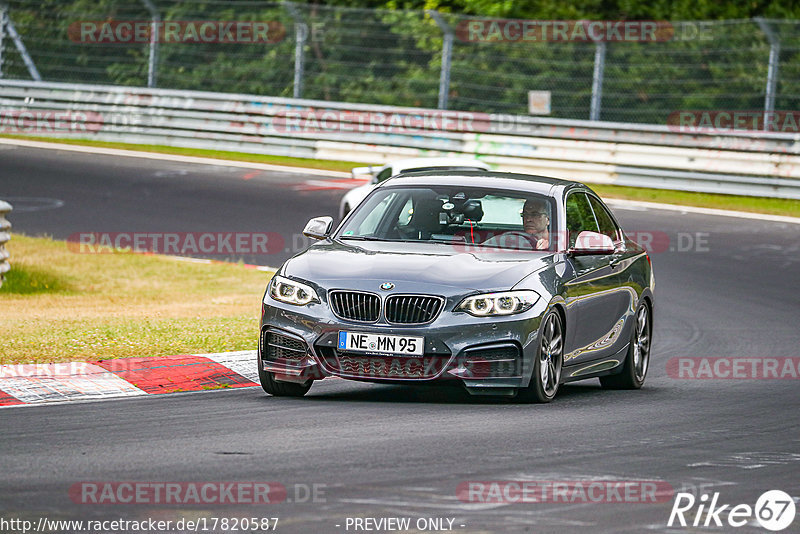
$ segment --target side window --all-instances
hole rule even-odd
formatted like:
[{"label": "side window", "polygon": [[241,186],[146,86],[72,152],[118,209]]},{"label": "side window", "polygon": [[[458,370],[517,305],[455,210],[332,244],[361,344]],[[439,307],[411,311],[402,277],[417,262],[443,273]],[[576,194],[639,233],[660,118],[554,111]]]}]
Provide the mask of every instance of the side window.
[{"label": "side window", "polygon": [[400,211],[397,222],[399,227],[403,227],[407,226],[410,222],[413,212],[413,208],[412,199],[410,196],[409,198],[403,207]]},{"label": "side window", "polygon": [[345,235],[372,235],[377,231],[379,224],[387,211],[389,206],[397,197],[397,192],[389,192],[377,203],[371,198],[372,207],[368,204],[356,213],[356,219],[352,220],[351,231],[345,233]]},{"label": "side window", "polygon": [[598,232],[599,228],[593,214],[591,206],[587,197],[584,193],[572,193],[567,197],[566,206],[566,224],[568,232],[570,248],[574,247],[575,242],[579,233],[583,231],[587,231]]},{"label": "side window", "polygon": [[390,166],[383,170],[378,174],[376,178],[376,182],[379,183],[386,180],[387,179],[392,176],[392,167]]},{"label": "side window", "polygon": [[619,241],[619,236],[618,229],[607,209],[605,207],[598,199],[592,196],[588,196],[600,229],[600,233],[604,234],[610,237],[613,242]]}]

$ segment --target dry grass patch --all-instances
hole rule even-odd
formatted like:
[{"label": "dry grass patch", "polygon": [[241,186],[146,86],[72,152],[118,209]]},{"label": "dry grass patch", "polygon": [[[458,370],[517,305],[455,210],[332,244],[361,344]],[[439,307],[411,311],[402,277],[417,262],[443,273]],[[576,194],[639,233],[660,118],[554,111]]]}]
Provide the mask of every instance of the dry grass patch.
[{"label": "dry grass patch", "polygon": [[69,251],[63,241],[14,235],[8,245],[12,268],[0,290],[0,323],[3,329],[3,342],[0,348],[0,363],[53,362],[255,349],[257,342],[260,299],[271,274],[232,264],[197,264],[161,256],[124,253],[94,254],[79,254]]}]

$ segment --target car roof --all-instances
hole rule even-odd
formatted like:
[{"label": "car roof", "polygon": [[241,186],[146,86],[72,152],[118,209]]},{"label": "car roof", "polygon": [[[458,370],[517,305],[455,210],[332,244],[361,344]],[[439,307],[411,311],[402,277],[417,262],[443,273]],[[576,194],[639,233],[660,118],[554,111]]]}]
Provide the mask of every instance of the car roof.
[{"label": "car roof", "polygon": [[441,167],[445,166],[450,167],[474,167],[489,168],[488,164],[474,158],[454,157],[427,157],[423,158],[412,158],[396,161],[390,164],[395,175],[408,169],[420,168]]},{"label": "car roof", "polygon": [[422,172],[409,172],[389,179],[382,183],[381,187],[401,186],[438,185],[462,186],[467,187],[491,187],[501,189],[515,190],[545,194],[549,194],[553,188],[582,188],[589,189],[584,183],[557,178],[526,174],[486,171],[424,171]]}]

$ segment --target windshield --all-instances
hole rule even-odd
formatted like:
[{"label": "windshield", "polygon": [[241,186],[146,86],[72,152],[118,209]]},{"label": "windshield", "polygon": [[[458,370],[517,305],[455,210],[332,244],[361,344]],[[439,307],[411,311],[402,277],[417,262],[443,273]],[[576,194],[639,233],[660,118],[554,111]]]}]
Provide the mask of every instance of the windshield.
[{"label": "windshield", "polygon": [[488,188],[466,188],[458,186],[419,186],[415,187],[390,187],[377,189],[363,202],[339,230],[336,237],[343,240],[365,240],[444,243],[463,243],[471,246],[520,250],[554,250],[555,242],[553,238],[556,224],[553,198],[541,195]]}]

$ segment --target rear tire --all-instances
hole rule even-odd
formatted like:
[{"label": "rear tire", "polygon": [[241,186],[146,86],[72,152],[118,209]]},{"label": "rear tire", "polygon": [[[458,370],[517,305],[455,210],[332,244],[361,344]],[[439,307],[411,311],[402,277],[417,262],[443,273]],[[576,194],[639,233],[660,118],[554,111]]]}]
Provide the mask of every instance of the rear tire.
[{"label": "rear tire", "polygon": [[538,347],[531,381],[527,388],[519,390],[517,398],[523,402],[549,403],[554,399],[559,388],[563,363],[563,324],[558,311],[552,310],[542,320],[538,337]]},{"label": "rear tire", "polygon": [[644,383],[648,369],[652,336],[652,324],[649,304],[643,300],[637,309],[629,346],[622,371],[618,374],[600,377],[601,387],[608,389],[640,389]]},{"label": "rear tire", "polygon": [[302,384],[290,382],[279,381],[274,378],[274,373],[262,370],[260,359],[258,371],[261,385],[263,390],[270,395],[278,397],[282,396],[291,397],[302,397],[308,392],[313,382],[311,379]]}]

